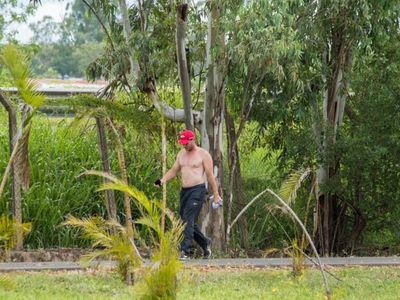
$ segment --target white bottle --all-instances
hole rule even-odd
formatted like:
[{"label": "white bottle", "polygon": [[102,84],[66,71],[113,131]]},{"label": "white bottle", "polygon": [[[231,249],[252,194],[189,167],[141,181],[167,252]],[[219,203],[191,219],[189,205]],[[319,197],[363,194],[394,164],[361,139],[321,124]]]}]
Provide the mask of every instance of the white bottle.
[{"label": "white bottle", "polygon": [[216,202],[213,201],[214,197],[212,194],[209,198],[211,200],[211,204],[213,209],[216,209],[223,205],[223,200],[220,196],[219,199],[219,200],[220,201]]}]

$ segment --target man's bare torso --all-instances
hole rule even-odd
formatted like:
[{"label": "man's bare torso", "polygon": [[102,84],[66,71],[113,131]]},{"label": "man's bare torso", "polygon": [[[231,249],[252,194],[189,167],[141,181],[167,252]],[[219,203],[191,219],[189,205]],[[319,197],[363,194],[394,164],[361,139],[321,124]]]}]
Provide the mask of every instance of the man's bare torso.
[{"label": "man's bare torso", "polygon": [[205,171],[203,161],[205,153],[204,152],[205,150],[199,147],[195,147],[192,151],[188,151],[184,150],[180,151],[177,157],[177,160],[179,164],[180,168],[182,187],[191,187],[205,182]]}]

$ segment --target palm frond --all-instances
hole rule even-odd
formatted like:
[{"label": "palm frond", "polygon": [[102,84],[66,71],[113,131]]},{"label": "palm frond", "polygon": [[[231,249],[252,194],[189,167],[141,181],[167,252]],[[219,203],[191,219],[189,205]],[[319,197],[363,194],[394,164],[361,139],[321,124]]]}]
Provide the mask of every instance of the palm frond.
[{"label": "palm frond", "polygon": [[[45,105],[56,107],[68,107],[68,109],[74,111],[76,115],[79,115],[79,118],[86,117],[112,117],[112,119],[118,121],[133,125],[137,130],[145,130],[150,128],[157,124],[156,114],[152,115],[140,105],[129,105],[116,101],[107,101],[100,99],[93,95],[78,95],[64,99],[49,99],[45,101]],[[151,122],[149,119],[155,119]],[[147,127],[142,125],[147,124]],[[133,119],[132,116],[136,116]]]},{"label": "palm frond", "polygon": [[293,202],[296,198],[298,189],[301,187],[301,183],[307,178],[311,171],[311,170],[312,169],[308,168],[305,170],[301,169],[293,172],[289,176],[283,183],[280,189],[278,194],[285,202],[289,204]]},{"label": "palm frond", "polygon": [[112,182],[109,182],[102,184],[98,191],[108,190],[111,189],[120,191],[128,194],[132,197],[137,200],[140,205],[150,214],[154,212],[154,207],[151,201],[147,197],[144,193],[135,187],[130,186],[126,184],[121,180],[112,175],[103,172],[92,170],[90,170],[83,173],[83,175],[95,175],[100,176],[107,179]]},{"label": "palm frond", "polygon": [[2,258],[4,258],[10,249],[14,248],[16,241],[16,234],[21,232],[22,237],[27,235],[32,229],[31,223],[20,223],[16,221],[13,217],[5,215],[1,215],[0,218],[0,250],[2,250]]},{"label": "palm frond", "polygon": [[92,241],[92,247],[95,247],[101,245],[105,247],[108,247],[112,245],[112,239],[110,231],[109,233],[109,228],[105,220],[99,217],[92,217],[88,218],[78,219],[72,216],[68,216],[67,221],[63,222],[63,225],[68,225],[81,228],[84,232],[85,237]]},{"label": "palm frond", "polygon": [[0,59],[7,68],[11,75],[13,82],[19,93],[22,99],[28,104],[36,108],[42,105],[44,101],[45,97],[42,93],[36,92],[37,86],[35,82],[31,80],[31,74],[27,57],[18,51],[16,49],[13,45],[7,45],[3,50],[2,54],[0,55]]},{"label": "palm frond", "polygon": [[157,222],[154,222],[154,219],[150,217],[146,216],[147,217],[143,217],[136,219],[134,223],[137,224],[141,224],[146,226],[152,229],[158,234],[160,234],[161,230],[159,219],[158,220]]},{"label": "palm frond", "polygon": [[100,257],[106,257],[108,256],[106,252],[105,254],[105,250],[96,250],[98,251],[93,251],[89,253],[82,255],[81,260],[80,258],[80,263],[83,267],[87,267],[95,260]]},{"label": "palm frond", "polygon": [[[151,258],[153,265],[146,269],[144,277],[144,296],[150,299],[172,299],[176,298],[176,289],[178,281],[177,274],[182,267],[182,263],[178,259],[178,247],[181,240],[184,227],[183,223],[169,210],[165,209],[164,211],[170,223],[169,230],[165,232],[161,230],[160,217],[162,208],[158,202],[154,200],[149,200],[145,194],[134,187],[129,186],[114,176],[102,172],[94,171],[88,171],[83,174],[97,175],[104,177],[111,181],[101,186],[100,190],[107,189],[112,189],[121,191],[129,194],[141,209],[141,217],[135,221],[135,224],[142,224],[156,233],[157,240],[154,241],[156,246]],[[92,245],[103,246],[104,248],[84,256],[82,261],[86,264],[101,256],[105,256],[117,259],[118,263],[118,272],[125,277],[134,269],[141,264],[140,256],[133,241],[131,240],[125,227],[124,227],[114,220],[108,221],[103,221],[99,228],[98,221],[89,219],[79,220],[70,216],[64,224],[82,227],[87,237],[91,238],[94,241]],[[102,229],[101,226],[114,229],[114,232],[109,234]]]},{"label": "palm frond", "polygon": [[94,251],[83,256],[81,260],[82,264],[87,266],[94,260],[100,257],[106,257],[114,259],[118,262],[118,269],[122,277],[126,278],[130,268],[141,266],[141,257],[134,245],[129,238],[126,228],[114,220],[108,221],[98,217],[85,218],[81,220],[69,215],[67,219],[63,224],[81,228],[84,232],[84,236],[90,240],[91,240],[93,248],[99,247],[101,248]]}]

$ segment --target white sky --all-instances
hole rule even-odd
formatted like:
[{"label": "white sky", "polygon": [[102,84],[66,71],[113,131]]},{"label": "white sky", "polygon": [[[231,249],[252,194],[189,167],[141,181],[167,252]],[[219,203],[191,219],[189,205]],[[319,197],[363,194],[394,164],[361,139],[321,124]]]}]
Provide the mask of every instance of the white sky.
[{"label": "white sky", "polygon": [[[27,23],[17,24],[9,27],[10,30],[17,30],[18,32],[15,38],[22,43],[28,43],[33,35],[33,34],[29,27],[29,24],[35,22],[42,20],[44,16],[51,16],[57,22],[61,21],[65,14],[65,10],[67,3],[72,2],[72,0],[41,0],[42,5],[38,5],[37,9],[34,15],[29,17]],[[24,4],[28,4],[30,0],[19,0],[19,3]]]},{"label": "white sky", "polygon": [[[10,26],[9,30],[17,30],[18,32],[16,38],[19,42],[24,43],[28,43],[32,37],[34,33],[29,29],[29,24],[42,20],[44,16],[51,16],[57,22],[62,21],[66,11],[66,5],[73,2],[75,0],[41,0],[41,5],[38,5],[37,9],[34,15],[29,17],[27,22],[22,24],[17,24],[13,26]],[[28,0],[18,0],[18,3],[26,5],[31,1]],[[128,7],[136,2],[136,0],[126,0]]]}]

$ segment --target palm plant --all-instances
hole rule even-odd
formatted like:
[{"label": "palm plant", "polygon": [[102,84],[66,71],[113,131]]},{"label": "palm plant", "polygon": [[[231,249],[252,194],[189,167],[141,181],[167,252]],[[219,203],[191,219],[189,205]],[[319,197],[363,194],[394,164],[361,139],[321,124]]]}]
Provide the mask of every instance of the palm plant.
[{"label": "palm plant", "polygon": [[[36,83],[30,79],[31,75],[27,57],[22,54],[12,45],[7,45],[3,50],[0,56],[0,62],[5,65],[11,76],[14,85],[17,89],[23,104],[22,115],[22,121],[18,131],[14,104],[0,92],[0,101],[7,110],[9,114],[10,132],[10,147],[11,155],[0,184],[0,198],[4,190],[10,172],[13,176],[12,181],[13,200],[12,198],[13,213],[17,224],[22,224],[21,195],[20,188],[28,189],[30,176],[28,157],[28,145],[32,118],[37,110],[42,104],[44,100],[44,95],[36,91]],[[15,233],[16,237],[15,245],[17,249],[22,248],[24,231],[20,225],[16,227]]]},{"label": "palm plant", "polygon": [[[164,211],[169,221],[169,230],[164,232],[161,220],[161,215],[163,211],[162,206],[159,201],[148,199],[145,194],[134,187],[129,186],[114,177],[103,174],[103,176],[107,176],[111,183],[105,183],[101,189],[114,189],[129,194],[135,201],[137,207],[141,214],[140,218],[134,222],[148,227],[155,234],[151,234],[155,249],[151,257],[152,265],[145,270],[143,296],[150,299],[161,298],[172,299],[176,297],[177,283],[177,275],[182,266],[178,259],[179,256],[178,247],[184,227],[181,221],[174,216],[172,212],[167,209]],[[91,170],[88,174],[101,174]]]},{"label": "palm plant", "polygon": [[117,267],[118,272],[125,280],[128,284],[132,284],[133,279],[131,275],[134,269],[140,267],[142,261],[140,255],[130,237],[126,228],[114,220],[109,220],[107,221],[99,217],[93,217],[81,219],[78,219],[70,215],[63,224],[82,228],[84,232],[84,236],[92,241],[92,247],[97,250],[83,256],[82,260],[82,264],[86,266],[99,257],[108,257],[116,260],[118,264]]},{"label": "palm plant", "polygon": [[0,216],[0,253],[1,251],[0,259],[1,261],[6,258],[9,251],[15,246],[16,242],[16,233],[21,232],[23,236],[27,234],[31,231],[31,223],[24,223],[22,224],[16,221],[15,218],[4,215]]},{"label": "palm plant", "polygon": [[[104,173],[110,173],[110,163],[107,137],[107,133],[111,134],[110,139],[114,144],[117,155],[121,180],[128,185],[128,180],[125,157],[122,138],[117,126],[117,121],[122,121],[126,123],[133,124],[135,128],[143,130],[143,125],[146,119],[143,111],[131,106],[126,106],[121,103],[124,100],[117,97],[111,101],[107,101],[100,99],[105,93],[101,93],[97,98],[93,95],[80,95],[72,97],[66,101],[62,100],[52,100],[47,102],[53,106],[67,106],[75,112],[73,127],[83,121],[93,117],[96,121],[96,125],[99,138],[99,149]],[[112,190],[105,190],[105,204],[110,218],[116,219],[116,208],[115,197]],[[129,195],[124,192],[124,209],[126,220],[126,225],[129,231],[133,230]],[[109,87],[106,87],[103,92],[107,91]],[[104,182],[107,182],[108,178],[104,178]],[[132,119],[132,114],[136,117]]]},{"label": "palm plant", "polygon": [[[183,264],[178,260],[179,254],[177,250],[180,242],[183,229],[183,225],[180,220],[176,219],[170,210],[165,210],[166,215],[170,222],[170,228],[166,233],[162,230],[158,231],[158,239],[157,246],[154,251],[151,258],[153,264],[146,269],[144,276],[145,286],[144,284],[143,298],[148,299],[175,299],[178,285],[178,280],[177,275]],[[160,224],[159,219],[157,224]]]},{"label": "palm plant", "polygon": [[[293,258],[294,258],[293,267],[294,271],[298,273],[297,268],[303,269],[304,258],[303,260],[304,250],[306,240],[310,245],[317,259],[317,264],[321,271],[325,287],[327,299],[331,299],[330,292],[324,269],[319,257],[318,253],[312,240],[304,224],[290,206],[297,197],[297,192],[300,187],[303,180],[309,176],[311,171],[308,167],[306,170],[297,171],[290,175],[288,179],[282,184],[279,195],[270,189],[267,188],[256,196],[243,208],[232,222],[227,226],[229,231],[232,227],[250,206],[257,200],[261,198],[267,193],[273,196],[280,204],[279,209],[291,216],[295,224],[299,225],[303,233],[303,240],[299,248],[296,238],[292,243],[294,251]],[[312,194],[311,193],[307,204],[305,221],[307,219],[307,215]]]},{"label": "palm plant", "polygon": [[[291,173],[281,186],[278,195],[289,205],[294,203],[297,197],[297,193],[303,181],[308,177],[310,173],[310,169],[301,169]],[[295,277],[303,275],[304,271],[304,249],[308,246],[306,238],[303,232],[300,239],[297,229],[296,231],[296,235],[291,241],[291,251],[288,252],[293,260],[293,274]],[[312,194],[311,190],[310,196],[308,200],[305,213],[304,221],[305,227],[307,223],[309,206]]]},{"label": "palm plant", "polygon": [[[168,230],[164,231],[160,222],[163,209],[159,201],[148,199],[146,195],[135,187],[129,186],[122,181],[106,173],[95,171],[88,171],[83,174],[90,175],[97,175],[107,178],[109,182],[102,185],[99,190],[112,189],[127,193],[133,201],[141,215],[134,223],[145,226],[150,230],[151,241],[154,248],[151,258],[152,264],[144,269],[143,281],[138,286],[138,290],[142,293],[144,298],[163,298],[172,299],[176,297],[176,293],[178,281],[177,275],[182,266],[178,259],[179,255],[178,248],[181,239],[181,235],[184,227],[181,221],[174,216],[172,212],[167,209],[164,211],[168,220],[167,224]],[[105,221],[98,218],[93,218],[85,220],[80,220],[70,217],[65,224],[82,227],[86,236],[93,240],[93,247],[102,245],[103,249],[94,252],[86,256],[85,259],[87,261],[103,255],[110,256],[118,261],[119,270],[137,271],[141,266],[141,257],[135,245],[134,240],[130,238],[127,229],[120,225],[115,221]],[[118,228],[117,233],[111,233],[110,227]]]},{"label": "palm plant", "polygon": [[[28,173],[29,173],[27,157],[29,135],[32,118],[37,110],[44,102],[44,95],[36,91],[37,84],[29,78],[31,74],[27,57],[22,54],[12,45],[7,45],[0,56],[0,60],[7,68],[12,78],[14,84],[18,91],[21,98],[26,106],[24,119],[17,133],[17,136],[13,137],[14,141],[12,153],[0,186],[0,197],[4,189],[4,186],[12,166],[15,161],[19,164],[15,168],[20,174],[19,179],[26,179],[22,181],[23,186],[27,186],[29,179]],[[4,94],[2,98],[4,99]]]}]

